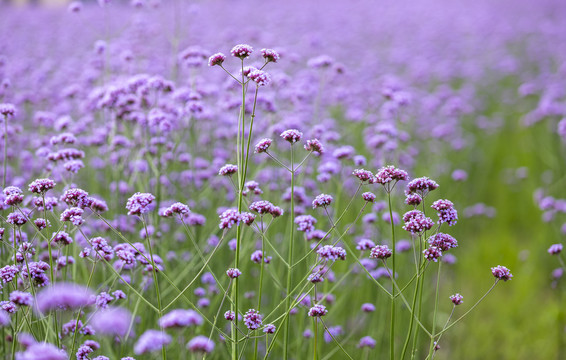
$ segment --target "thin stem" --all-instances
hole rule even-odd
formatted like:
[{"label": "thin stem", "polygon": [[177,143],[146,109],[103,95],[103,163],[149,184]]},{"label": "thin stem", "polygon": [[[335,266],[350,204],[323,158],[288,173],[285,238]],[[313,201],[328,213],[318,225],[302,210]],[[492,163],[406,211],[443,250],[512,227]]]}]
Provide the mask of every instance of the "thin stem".
[{"label": "thin stem", "polygon": [[[290,222],[290,240],[288,258],[288,263],[293,265],[294,234],[294,215],[295,211],[294,206],[295,206],[294,201],[295,177],[293,143],[291,146],[291,199]],[[283,355],[284,359],[288,359],[288,345],[289,341],[290,321],[289,316],[285,320],[284,347],[284,351]],[[288,271],[286,293],[288,295],[291,288],[292,276],[292,268],[289,268]],[[286,311],[289,312],[290,310],[290,297],[287,297],[286,304]]]},{"label": "thin stem", "polygon": [[6,186],[7,163],[8,157],[7,153],[8,143],[8,119],[7,115],[4,115],[4,152],[3,173],[3,180],[2,185],[4,189]]},{"label": "thin stem", "polygon": [[[395,354],[395,322],[396,308],[395,304],[396,290],[395,286],[392,286],[391,312],[390,337],[390,359],[393,360],[395,359],[394,352]],[[390,219],[391,226],[392,240],[392,271],[391,278],[393,283],[396,272],[396,243],[394,227],[394,221],[392,211],[391,197],[391,193],[392,192],[388,191],[388,199]]]},{"label": "thin stem", "polygon": [[[440,276],[442,261],[440,261],[438,265],[437,276],[435,300],[435,306],[433,315],[433,319],[432,334],[434,334],[436,330],[436,317],[438,309],[439,285],[440,287]],[[434,335],[430,340],[429,351],[429,355],[430,357],[433,352],[435,343],[434,339],[435,339]]]}]

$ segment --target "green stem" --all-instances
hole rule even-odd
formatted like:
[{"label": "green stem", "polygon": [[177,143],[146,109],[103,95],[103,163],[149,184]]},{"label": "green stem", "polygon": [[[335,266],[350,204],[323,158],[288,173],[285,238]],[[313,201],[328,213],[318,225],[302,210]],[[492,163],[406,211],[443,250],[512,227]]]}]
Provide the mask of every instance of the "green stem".
[{"label": "green stem", "polygon": [[[431,333],[434,334],[436,330],[436,317],[438,309],[439,285],[440,287],[440,276],[442,261],[440,261],[438,265],[437,275],[437,279],[435,293],[436,291],[435,298],[435,306],[433,316],[433,324]],[[429,352],[429,356],[433,356],[432,355],[435,345],[435,338],[434,336],[430,338]]]},{"label": "green stem", "polygon": [[[395,316],[396,308],[395,304],[396,290],[395,286],[392,286],[391,312],[390,337],[390,359],[393,360],[395,359],[394,352],[395,354]],[[393,283],[394,279],[396,272],[396,243],[394,227],[394,221],[392,211],[391,196],[391,192],[388,192],[388,199],[390,219],[391,226],[392,240],[392,272],[391,277]]]},{"label": "green stem", "polygon": [[2,185],[4,189],[6,187],[6,183],[7,163],[8,157],[7,153],[8,141],[8,124],[7,126],[8,118],[6,114],[4,117],[4,126],[5,124],[4,131],[4,153],[3,174],[3,180]]},{"label": "green stem", "polygon": [[[288,264],[293,265],[294,232],[294,195],[295,179],[294,158],[293,143],[291,146],[291,199],[290,222],[290,240],[288,258]],[[290,320],[288,316],[285,320],[284,347],[284,351],[283,358],[288,359],[289,332],[290,328]],[[286,293],[288,295],[291,289],[292,275],[292,268],[289,268],[288,271]],[[286,311],[289,312],[291,311],[290,304],[290,297],[287,297],[286,304]]]}]

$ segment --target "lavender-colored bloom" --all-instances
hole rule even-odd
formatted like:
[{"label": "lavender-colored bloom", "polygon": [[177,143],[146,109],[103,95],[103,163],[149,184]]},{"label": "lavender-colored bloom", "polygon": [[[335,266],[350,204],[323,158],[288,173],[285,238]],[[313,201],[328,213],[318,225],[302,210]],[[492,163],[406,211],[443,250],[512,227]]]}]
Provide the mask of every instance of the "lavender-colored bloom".
[{"label": "lavender-colored bloom", "polygon": [[308,314],[308,316],[313,317],[321,317],[327,314],[329,312],[328,311],[325,306],[320,304],[317,304],[315,305],[309,309]]},{"label": "lavender-colored bloom", "polygon": [[159,325],[161,328],[184,327],[195,326],[199,326],[203,324],[203,319],[197,312],[193,310],[175,309],[166,314],[159,319]]},{"label": "lavender-colored bloom", "polygon": [[34,220],[34,223],[35,225],[40,231],[46,228],[51,226],[51,225],[50,221],[42,218],[38,218]]},{"label": "lavender-colored bloom", "polygon": [[453,171],[451,176],[454,181],[465,181],[468,177],[468,176],[467,172],[461,169],[457,169]]},{"label": "lavender-colored bloom", "polygon": [[39,194],[43,194],[49,190],[53,189],[54,188],[56,184],[54,180],[48,179],[37,179],[35,180],[29,184],[29,191]]},{"label": "lavender-colored bloom", "polygon": [[375,306],[373,304],[369,303],[364,303],[363,305],[362,303],[361,310],[364,312],[374,312],[375,310]]},{"label": "lavender-colored bloom", "polygon": [[561,244],[554,244],[550,246],[548,250],[548,253],[552,255],[556,255],[563,251],[563,245]]},{"label": "lavender-colored bloom", "polygon": [[217,65],[221,66],[225,60],[226,58],[226,56],[222,53],[216,53],[209,57],[208,64],[210,67]]},{"label": "lavender-colored bloom", "polygon": [[395,250],[398,252],[403,252],[408,251],[411,247],[411,242],[407,240],[400,240],[396,242]]},{"label": "lavender-colored bloom", "polygon": [[437,210],[437,214],[439,218],[439,223],[443,223],[446,222],[450,226],[457,224],[458,216],[457,211],[455,210],[452,202],[448,200],[441,199],[434,202],[431,206],[433,209]]},{"label": "lavender-colored bloom", "polygon": [[255,153],[262,153],[267,151],[271,145],[273,140],[269,138],[265,138],[261,140],[256,144],[254,149]]},{"label": "lavender-colored bloom", "polygon": [[33,298],[32,294],[25,292],[19,291],[15,291],[11,292],[9,297],[10,301],[17,305],[22,306],[31,306],[33,303]]},{"label": "lavender-colored bloom", "polygon": [[325,150],[323,146],[319,140],[317,139],[309,139],[304,146],[305,151],[315,152],[319,154],[323,154]]},{"label": "lavender-colored bloom", "polygon": [[219,171],[218,174],[222,176],[230,176],[236,173],[237,173],[238,169],[237,165],[229,164],[225,164],[227,165],[222,166]]},{"label": "lavender-colored bloom", "polygon": [[11,206],[21,204],[23,201],[24,197],[21,189],[17,187],[13,186],[9,186],[3,189],[3,191],[4,195],[6,196],[4,200],[4,204],[8,206]]},{"label": "lavender-colored bloom", "polygon": [[264,86],[268,85],[271,81],[271,78],[267,72],[257,69],[250,71],[250,72],[247,76],[259,86]]},{"label": "lavender-colored bloom", "polygon": [[236,268],[231,268],[227,270],[226,273],[227,274],[229,278],[233,279],[237,278],[242,274],[240,270]]},{"label": "lavender-colored bloom", "polygon": [[374,242],[372,240],[368,239],[362,239],[357,242],[356,250],[357,249],[363,251],[372,249],[373,248],[376,246]]},{"label": "lavender-colored bloom", "polygon": [[137,192],[128,199],[126,207],[128,211],[128,215],[136,215],[140,216],[145,213],[149,212],[151,209],[150,205],[152,204],[153,200],[155,200],[155,196],[149,193],[143,193]]},{"label": "lavender-colored bloom", "polygon": [[391,249],[389,249],[387,245],[376,245],[371,251],[370,258],[375,258],[379,259],[384,260],[392,256],[393,253]]},{"label": "lavender-colored bloom", "polygon": [[91,319],[91,323],[97,333],[107,335],[113,335],[122,337],[126,335],[128,331],[132,318],[131,314],[127,309],[119,307],[108,307],[110,308],[95,312]]},{"label": "lavender-colored bloom", "polygon": [[313,231],[315,229],[314,226],[317,222],[315,218],[310,215],[300,215],[295,218],[294,222],[298,225],[297,229],[298,231],[307,232]]},{"label": "lavender-colored bloom", "polygon": [[16,115],[16,109],[14,105],[9,103],[0,103],[0,114],[4,116],[5,118],[12,117]]},{"label": "lavender-colored bloom", "polygon": [[508,268],[504,267],[505,266],[498,265],[498,266],[491,268],[493,276],[498,279],[501,280],[508,281],[506,280],[511,280],[513,276]]},{"label": "lavender-colored bloom", "polygon": [[43,290],[37,294],[36,304],[37,310],[41,313],[45,313],[52,310],[65,309],[75,309],[84,307],[89,305],[91,297],[94,295],[91,290],[83,286],[71,283],[59,282]]},{"label": "lavender-colored bloom", "polygon": [[214,350],[215,345],[214,342],[205,336],[200,335],[195,337],[188,342],[187,347],[191,352],[210,353]]},{"label": "lavender-colored bloom", "polygon": [[134,346],[134,353],[138,355],[159,350],[163,347],[168,345],[172,340],[171,336],[167,334],[162,331],[154,330],[150,329],[145,331],[140,337]]},{"label": "lavender-colored bloom", "polygon": [[263,332],[267,334],[274,334],[276,330],[276,328],[274,324],[269,324],[264,327]]},{"label": "lavender-colored bloom", "polygon": [[430,247],[423,251],[424,256],[426,260],[437,262],[438,260],[442,255],[442,250],[434,246],[430,246]]},{"label": "lavender-colored bloom", "polygon": [[224,318],[228,321],[233,321],[235,318],[235,313],[232,311],[226,311],[224,315]]},{"label": "lavender-colored bloom", "polygon": [[352,174],[356,177],[362,182],[366,182],[367,181],[371,184],[375,183],[376,179],[372,172],[369,171],[364,169],[355,169]]},{"label": "lavender-colored bloom", "polygon": [[412,210],[404,214],[403,219],[405,223],[403,229],[414,234],[415,233],[420,233],[427,230],[430,230],[434,224],[432,220],[424,215],[421,211],[416,210]]},{"label": "lavender-colored bloom", "polygon": [[422,198],[419,194],[415,193],[410,193],[406,195],[405,204],[417,207],[422,202]]},{"label": "lavender-colored bloom", "polygon": [[72,207],[63,211],[60,217],[60,221],[64,222],[68,221],[75,225],[75,226],[79,226],[83,224],[84,220],[82,216],[84,212],[81,208],[76,207]]},{"label": "lavender-colored bloom", "polygon": [[276,63],[280,58],[280,56],[278,52],[272,49],[262,48],[264,49],[261,49],[262,56],[266,61],[267,62],[272,62]]},{"label": "lavender-colored bloom", "polygon": [[373,349],[374,348],[376,344],[376,340],[374,339],[370,336],[366,336],[362,338],[361,338],[358,344],[358,347],[361,348],[368,347]]},{"label": "lavender-colored bloom", "polygon": [[256,212],[261,215],[267,214],[272,212],[274,206],[271,202],[264,200],[260,200],[262,201],[257,201],[250,204],[249,206],[249,210]]},{"label": "lavender-colored bloom", "polygon": [[407,184],[407,188],[408,192],[414,192],[418,193],[423,197],[430,192],[438,188],[438,184],[434,181],[425,176],[420,178],[416,178],[412,180]]},{"label": "lavender-colored bloom", "polygon": [[457,241],[451,236],[447,234],[443,233],[438,233],[428,238],[428,243],[432,246],[439,248],[442,251],[447,251],[452,248],[456,248],[458,245]]},{"label": "lavender-colored bloom", "polygon": [[233,208],[232,209],[228,209],[226,210],[219,216],[220,220],[219,228],[222,229],[229,229],[233,227],[234,226],[238,226],[242,220],[241,215],[238,211],[237,209]]},{"label": "lavender-colored bloom", "polygon": [[253,51],[253,49],[250,45],[244,44],[238,44],[231,49],[231,55],[235,57],[237,57],[243,60],[251,55]]},{"label": "lavender-colored bloom", "polygon": [[100,309],[105,309],[109,306],[108,305],[114,298],[107,293],[105,292],[101,292],[100,294],[96,296],[95,303],[96,307]]},{"label": "lavender-colored bloom", "polygon": [[65,202],[67,205],[75,207],[86,208],[90,206],[91,202],[87,192],[81,189],[75,188],[71,188],[66,191],[61,198],[61,201]]},{"label": "lavender-colored bloom", "polygon": [[11,265],[7,265],[1,268],[0,269],[0,277],[4,283],[7,283],[12,281],[20,271],[17,266]]},{"label": "lavender-colored bloom", "polygon": [[1,310],[0,311],[0,328],[3,327],[8,327],[10,324],[10,316],[8,312]]},{"label": "lavender-colored bloom", "polygon": [[21,226],[27,223],[27,219],[24,215],[19,212],[13,212],[7,215],[6,222],[15,226]]},{"label": "lavender-colored bloom", "polygon": [[459,305],[463,303],[463,296],[458,293],[455,294],[450,296],[450,299],[454,305]]},{"label": "lavender-colored bloom", "polygon": [[345,260],[346,256],[346,252],[343,248],[335,246],[330,245],[326,245],[317,250],[317,254],[319,255],[321,259],[326,260],[332,260],[334,261],[339,259],[341,260]]},{"label": "lavender-colored bloom", "polygon": [[292,144],[293,144],[301,140],[303,133],[296,129],[290,129],[283,131],[280,135],[280,137]]},{"label": "lavender-colored bloom", "polygon": [[362,198],[367,202],[373,203],[375,201],[376,197],[376,195],[371,192],[365,192],[362,194]]},{"label": "lavender-colored bloom", "polygon": [[51,344],[41,342],[43,343],[35,343],[31,345],[23,352],[16,354],[16,359],[21,360],[39,360],[37,359],[46,360],[67,360],[68,356],[64,350],[62,350]]},{"label": "lavender-colored bloom", "polygon": [[247,328],[251,330],[255,330],[261,327],[262,323],[262,316],[258,311],[253,309],[249,309],[244,316],[244,322]]},{"label": "lavender-colored bloom", "polygon": [[330,343],[335,338],[342,334],[343,330],[341,326],[331,326],[333,327],[328,327],[326,331],[324,333],[323,337],[326,343]]},{"label": "lavender-colored bloom", "polygon": [[393,166],[386,166],[379,169],[375,176],[377,183],[384,185],[392,182],[403,181],[408,179],[408,175],[406,171],[398,169]]},{"label": "lavender-colored bloom", "polygon": [[324,194],[320,194],[313,200],[312,205],[313,209],[315,209],[319,207],[324,207],[328,206],[332,203],[333,199],[334,198],[330,195]]}]

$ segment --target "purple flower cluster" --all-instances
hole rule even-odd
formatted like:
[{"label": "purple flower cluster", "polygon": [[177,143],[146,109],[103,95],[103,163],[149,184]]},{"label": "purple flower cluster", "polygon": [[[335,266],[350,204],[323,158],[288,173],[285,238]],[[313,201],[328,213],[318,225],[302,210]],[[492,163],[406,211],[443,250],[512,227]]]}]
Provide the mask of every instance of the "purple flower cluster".
[{"label": "purple flower cluster", "polygon": [[152,211],[151,204],[155,200],[155,196],[149,193],[143,193],[137,192],[129,198],[126,205],[126,209],[128,210],[128,215],[136,215],[140,216],[143,214],[148,213],[151,209]]}]

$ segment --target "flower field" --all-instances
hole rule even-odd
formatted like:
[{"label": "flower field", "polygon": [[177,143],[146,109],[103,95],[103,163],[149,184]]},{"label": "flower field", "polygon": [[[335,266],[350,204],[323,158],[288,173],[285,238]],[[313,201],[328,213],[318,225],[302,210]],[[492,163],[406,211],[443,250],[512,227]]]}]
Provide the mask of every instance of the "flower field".
[{"label": "flower field", "polygon": [[566,359],[566,323],[563,242],[566,232],[566,5],[554,0],[451,1],[431,0],[389,2],[361,1],[98,0],[74,1],[62,7],[0,5],[0,290],[0,359],[38,360],[173,359]]}]

